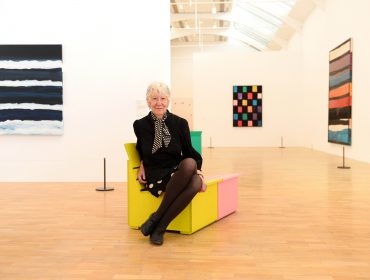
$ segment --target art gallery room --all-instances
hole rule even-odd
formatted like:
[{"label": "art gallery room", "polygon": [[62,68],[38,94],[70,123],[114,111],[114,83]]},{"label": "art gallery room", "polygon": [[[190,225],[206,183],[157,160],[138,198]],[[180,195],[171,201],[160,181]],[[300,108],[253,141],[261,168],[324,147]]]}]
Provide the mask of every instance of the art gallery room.
[{"label": "art gallery room", "polygon": [[[370,0],[194,0],[88,1],[0,0],[0,280],[118,280],[122,279],[161,280],[184,279],[323,280],[370,280],[370,100],[369,89],[370,41],[368,32]],[[165,219],[184,190],[164,208],[169,191],[155,197],[150,190],[153,185],[141,184],[142,163],[133,122],[151,117],[153,137],[149,155],[168,149],[177,136],[166,120],[179,115],[187,126],[177,128],[193,152],[202,157],[202,167],[194,168],[191,179],[175,180],[183,173],[179,164],[167,186],[198,184],[197,192],[166,224]],[[165,83],[170,89],[170,97],[161,94],[169,111],[157,121],[146,89],[153,82]],[[167,231],[161,233],[159,243],[152,240],[161,224]],[[162,146],[153,153],[157,137]],[[178,154],[186,158],[183,145]],[[166,211],[157,221],[161,207]]]}]

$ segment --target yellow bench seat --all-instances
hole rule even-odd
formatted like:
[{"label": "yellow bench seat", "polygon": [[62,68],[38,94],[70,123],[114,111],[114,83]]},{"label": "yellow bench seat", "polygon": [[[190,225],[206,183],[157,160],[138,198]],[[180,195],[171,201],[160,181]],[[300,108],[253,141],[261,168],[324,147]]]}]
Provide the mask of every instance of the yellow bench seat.
[{"label": "yellow bench seat", "polygon": [[[190,234],[218,220],[219,219],[218,190],[218,184],[223,181],[222,177],[213,177],[209,179],[206,178],[207,191],[198,193],[191,202],[169,225],[166,230],[177,231],[183,234]],[[128,201],[128,225],[132,228],[138,229],[143,224],[150,214],[156,211],[162,201],[163,195],[157,198],[146,191],[140,191],[142,187],[137,178],[137,174],[140,164],[140,160],[135,143],[126,143],[125,148],[128,156],[127,167],[127,179]]]}]

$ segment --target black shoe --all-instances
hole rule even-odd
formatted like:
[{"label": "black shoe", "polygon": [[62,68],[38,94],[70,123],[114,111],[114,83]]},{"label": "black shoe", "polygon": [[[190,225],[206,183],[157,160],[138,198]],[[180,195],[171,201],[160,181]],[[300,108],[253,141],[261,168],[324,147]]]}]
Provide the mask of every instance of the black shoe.
[{"label": "black shoe", "polygon": [[144,236],[147,236],[153,232],[158,222],[155,220],[153,218],[154,213],[140,226],[140,230]]},{"label": "black shoe", "polygon": [[164,235],[165,231],[157,230],[155,230],[152,234],[151,232],[150,238],[150,242],[155,245],[162,245],[164,240]]}]

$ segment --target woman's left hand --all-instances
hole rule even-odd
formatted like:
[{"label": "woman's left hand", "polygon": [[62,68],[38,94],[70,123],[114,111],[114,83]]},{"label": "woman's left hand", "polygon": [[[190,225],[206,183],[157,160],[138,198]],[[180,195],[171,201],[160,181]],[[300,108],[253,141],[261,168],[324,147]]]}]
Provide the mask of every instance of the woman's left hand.
[{"label": "woman's left hand", "polygon": [[202,184],[201,189],[200,191],[203,192],[205,192],[207,188],[207,186],[203,175],[201,171],[199,170],[197,170],[197,173],[201,179]]}]

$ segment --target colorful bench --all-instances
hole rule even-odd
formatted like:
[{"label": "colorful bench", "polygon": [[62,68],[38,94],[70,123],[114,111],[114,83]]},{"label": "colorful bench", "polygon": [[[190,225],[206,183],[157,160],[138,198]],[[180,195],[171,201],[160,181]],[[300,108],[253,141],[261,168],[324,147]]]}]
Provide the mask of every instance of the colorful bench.
[{"label": "colorful bench", "polygon": [[[206,177],[207,190],[196,195],[192,201],[169,225],[167,230],[179,232],[183,234],[190,234],[230,214],[236,211],[237,207],[238,194],[237,187],[239,174],[227,174],[229,175]],[[127,167],[128,214],[128,225],[132,228],[138,229],[143,222],[148,218],[150,214],[156,211],[162,199],[162,195],[158,198],[154,197],[148,192],[141,192],[142,185],[137,180],[137,174],[140,163],[140,159],[136,149],[136,143],[126,143],[125,148],[128,156]]]}]

